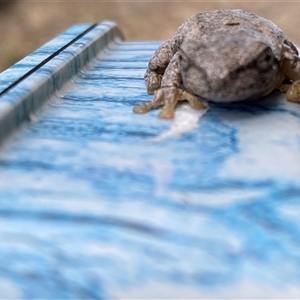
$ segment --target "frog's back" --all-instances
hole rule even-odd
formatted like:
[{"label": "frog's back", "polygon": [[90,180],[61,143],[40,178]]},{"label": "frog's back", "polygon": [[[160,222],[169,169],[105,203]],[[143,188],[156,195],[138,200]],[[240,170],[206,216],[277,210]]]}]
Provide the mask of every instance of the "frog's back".
[{"label": "frog's back", "polygon": [[270,21],[251,13],[238,9],[232,10],[228,9],[221,10],[209,11],[197,14],[182,24],[177,30],[174,38],[175,42],[175,47],[190,39],[204,41],[209,39],[212,33],[219,32],[225,35],[241,35],[241,40],[243,37],[240,32],[246,31],[252,34],[256,39],[264,42],[264,43],[269,45],[276,58],[280,60],[281,50],[281,46],[287,38],[280,28]]}]

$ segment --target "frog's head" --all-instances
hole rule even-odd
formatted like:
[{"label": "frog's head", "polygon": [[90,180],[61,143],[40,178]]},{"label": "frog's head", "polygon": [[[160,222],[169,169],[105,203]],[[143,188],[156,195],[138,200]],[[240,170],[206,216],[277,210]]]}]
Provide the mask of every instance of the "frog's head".
[{"label": "frog's head", "polygon": [[244,30],[240,30],[234,34],[224,34],[224,32],[216,32],[199,40],[190,40],[184,41],[178,54],[181,71],[183,86],[188,90],[208,100],[228,102],[255,98],[267,94],[275,88],[282,79],[282,75],[280,74],[279,61],[275,56],[270,46],[256,35],[248,32]]}]

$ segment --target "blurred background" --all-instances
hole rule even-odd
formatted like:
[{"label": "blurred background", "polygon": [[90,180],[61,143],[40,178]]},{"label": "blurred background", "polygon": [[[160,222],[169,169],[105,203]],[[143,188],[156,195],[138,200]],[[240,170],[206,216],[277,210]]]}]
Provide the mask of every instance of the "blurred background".
[{"label": "blurred background", "polygon": [[36,1],[16,0],[0,1],[0,72],[7,68],[69,27],[77,23],[88,23],[101,22],[105,20],[111,20],[117,23],[127,40],[165,40],[171,37],[179,25],[185,20],[198,12],[212,9],[241,8],[270,19],[280,27],[296,45],[300,45],[300,2],[254,1],[194,1],[190,2],[162,1],[79,1]]}]

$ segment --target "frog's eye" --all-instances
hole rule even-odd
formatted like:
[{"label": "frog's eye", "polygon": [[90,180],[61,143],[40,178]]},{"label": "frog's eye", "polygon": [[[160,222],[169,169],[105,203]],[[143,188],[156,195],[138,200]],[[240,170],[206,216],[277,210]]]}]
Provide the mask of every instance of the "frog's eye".
[{"label": "frog's eye", "polygon": [[256,62],[257,66],[257,68],[261,71],[266,71],[270,69],[274,64],[275,58],[271,49],[267,49],[267,50],[262,53],[261,53]]}]

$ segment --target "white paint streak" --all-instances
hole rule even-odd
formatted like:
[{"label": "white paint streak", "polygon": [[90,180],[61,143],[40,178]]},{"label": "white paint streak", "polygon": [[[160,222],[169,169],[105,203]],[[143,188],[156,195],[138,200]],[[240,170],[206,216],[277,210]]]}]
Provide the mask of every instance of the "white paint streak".
[{"label": "white paint streak", "polygon": [[190,105],[186,104],[182,104],[176,109],[174,119],[173,119],[171,124],[170,129],[165,132],[164,132],[155,138],[154,137],[154,141],[159,141],[171,138],[175,138],[180,136],[185,133],[195,130],[198,127],[199,121],[204,114],[208,111],[208,108],[201,110],[196,110],[190,107]]},{"label": "white paint streak", "polygon": [[23,294],[17,285],[12,281],[8,279],[4,278],[0,278],[0,299],[19,299],[23,298]]},{"label": "white paint streak", "polygon": [[248,281],[240,282],[235,285],[216,288],[212,291],[212,290],[198,288],[194,286],[188,286],[184,287],[179,285],[177,289],[173,284],[162,284],[149,280],[147,285],[120,290],[115,289],[114,294],[114,298],[121,299],[266,299],[266,294],[268,299],[299,299],[300,294],[300,290],[298,286],[292,283],[283,287],[274,287],[270,285],[259,283],[261,282]]}]

